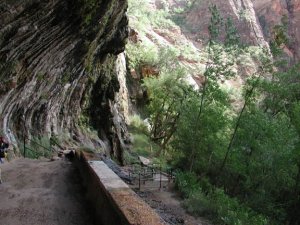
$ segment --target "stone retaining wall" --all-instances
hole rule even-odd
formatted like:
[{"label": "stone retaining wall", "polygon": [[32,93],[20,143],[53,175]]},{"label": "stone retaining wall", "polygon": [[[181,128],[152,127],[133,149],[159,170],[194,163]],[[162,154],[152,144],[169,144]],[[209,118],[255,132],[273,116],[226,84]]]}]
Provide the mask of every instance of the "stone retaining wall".
[{"label": "stone retaining wall", "polygon": [[123,182],[103,161],[99,160],[91,159],[85,154],[81,152],[76,152],[76,162],[83,178],[85,187],[87,188],[87,198],[90,203],[98,225],[162,225],[164,224],[156,212],[131,190],[128,185]]}]

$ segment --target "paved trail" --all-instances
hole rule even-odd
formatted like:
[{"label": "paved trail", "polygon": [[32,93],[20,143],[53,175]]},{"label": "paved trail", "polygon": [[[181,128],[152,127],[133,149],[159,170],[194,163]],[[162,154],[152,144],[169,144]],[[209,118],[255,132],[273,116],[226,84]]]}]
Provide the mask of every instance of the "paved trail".
[{"label": "paved trail", "polygon": [[92,225],[92,219],[88,212],[87,204],[84,199],[84,190],[80,184],[80,180],[78,172],[71,163],[63,160],[51,162],[44,160],[17,159],[9,163],[0,164],[2,171],[2,178],[3,182],[0,186],[0,225]]}]

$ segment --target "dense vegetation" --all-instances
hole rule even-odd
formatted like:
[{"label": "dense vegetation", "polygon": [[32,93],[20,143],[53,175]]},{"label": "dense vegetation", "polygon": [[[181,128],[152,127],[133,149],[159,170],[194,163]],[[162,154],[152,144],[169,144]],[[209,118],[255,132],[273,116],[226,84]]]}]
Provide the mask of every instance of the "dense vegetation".
[{"label": "dense vegetation", "polygon": [[[187,69],[175,60],[178,56],[176,50],[164,48],[155,51],[155,57],[137,59],[132,57],[132,66],[137,67],[141,63],[150,62],[158,68],[161,76],[145,78],[143,82],[148,94],[149,102],[147,107],[149,116],[150,130],[142,129],[160,149],[155,151],[156,156],[160,156],[173,166],[180,169],[177,175],[177,186],[183,197],[188,211],[198,215],[210,217],[217,223],[230,225],[243,224],[255,225],[274,224],[300,224],[300,116],[300,64],[291,64],[282,51],[284,46],[289,40],[287,33],[285,20],[273,29],[273,36],[270,46],[271,51],[267,48],[262,48],[254,54],[251,47],[240,44],[237,32],[231,20],[222,18],[214,5],[210,10],[212,15],[209,28],[210,38],[207,44],[205,69],[203,73],[204,80],[200,88],[194,88],[186,82]],[[241,55],[247,55],[251,52],[251,59],[256,65],[254,73],[247,79],[240,95],[232,100],[235,95],[222,86],[222,82],[240,75],[238,71]],[[129,56],[135,51],[129,50]],[[238,107],[232,102],[239,102]]]}]

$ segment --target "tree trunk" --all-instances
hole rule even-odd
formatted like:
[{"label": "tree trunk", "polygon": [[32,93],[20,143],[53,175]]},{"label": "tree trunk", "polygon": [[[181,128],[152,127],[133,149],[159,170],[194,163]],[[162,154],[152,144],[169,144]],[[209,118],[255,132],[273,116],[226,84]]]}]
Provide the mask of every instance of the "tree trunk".
[{"label": "tree trunk", "polygon": [[[227,149],[226,153],[221,166],[219,170],[219,175],[220,175],[225,166],[226,163],[231,149],[235,138],[239,127],[240,126],[240,122],[243,114],[245,110],[247,105],[248,105],[250,98],[252,95],[256,85],[254,85],[258,82],[255,82],[255,84],[251,87],[250,91],[246,94],[246,98],[242,109],[239,114],[237,122],[235,126],[234,131],[231,138],[228,146]],[[258,79],[256,80],[258,81]]]}]

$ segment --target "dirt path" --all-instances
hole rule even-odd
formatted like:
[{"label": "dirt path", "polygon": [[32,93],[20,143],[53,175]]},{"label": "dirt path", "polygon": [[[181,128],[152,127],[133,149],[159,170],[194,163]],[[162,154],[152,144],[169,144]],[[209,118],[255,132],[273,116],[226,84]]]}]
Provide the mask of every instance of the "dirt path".
[{"label": "dirt path", "polygon": [[8,163],[0,164],[2,171],[2,178],[3,182],[0,186],[0,224],[7,225],[92,225],[92,218],[89,216],[86,202],[83,198],[84,194],[84,190],[80,184],[80,179],[78,173],[73,165],[69,162],[61,160],[52,162],[45,160],[18,159]]}]

